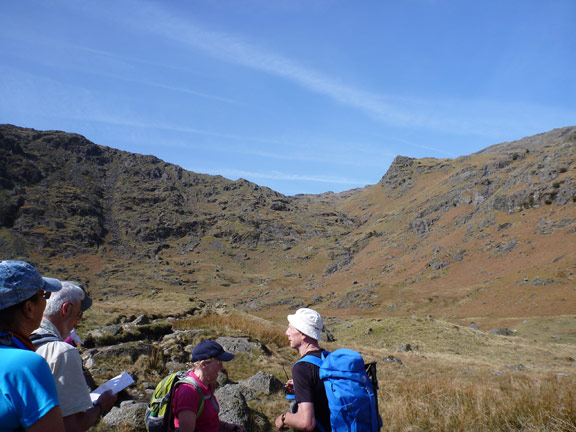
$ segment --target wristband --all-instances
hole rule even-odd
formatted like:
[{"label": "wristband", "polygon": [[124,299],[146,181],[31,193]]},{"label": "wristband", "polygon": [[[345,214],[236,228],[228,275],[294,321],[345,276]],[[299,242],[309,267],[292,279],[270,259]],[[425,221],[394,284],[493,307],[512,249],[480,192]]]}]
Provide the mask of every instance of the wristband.
[{"label": "wristband", "polygon": [[285,425],[285,421],[286,413],[283,413],[281,416],[282,425],[284,426]]}]

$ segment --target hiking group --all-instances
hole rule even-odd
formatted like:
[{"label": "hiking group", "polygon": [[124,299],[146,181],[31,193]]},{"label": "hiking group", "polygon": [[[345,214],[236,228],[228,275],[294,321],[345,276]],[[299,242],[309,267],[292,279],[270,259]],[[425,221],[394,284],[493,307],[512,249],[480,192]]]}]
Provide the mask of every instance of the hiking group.
[{"label": "hiking group", "polygon": [[[88,430],[116,403],[117,397],[110,391],[104,392],[93,403],[89,392],[94,383],[83,368],[80,354],[71,337],[83,314],[92,304],[90,297],[78,284],[41,276],[34,267],[24,261],[0,261],[0,432],[25,431],[75,432]],[[342,348],[330,353],[319,347],[323,325],[322,317],[313,309],[303,308],[288,316],[289,325],[286,332],[290,345],[301,357],[292,367],[293,378],[285,384],[291,400],[290,410],[279,415],[274,422],[278,430],[329,431],[378,431],[381,427],[375,392],[377,385],[368,375],[362,357],[355,351]],[[219,403],[214,393],[219,372],[223,369],[223,363],[235,358],[214,340],[205,340],[196,345],[191,354],[192,367],[189,371],[170,374],[158,384],[146,412],[145,423],[149,432],[177,431],[182,432],[243,432],[243,426],[219,420]]]},{"label": "hiking group", "polygon": [[81,319],[83,312],[91,306],[92,300],[81,287],[71,282],[62,282],[56,279],[42,277],[34,267],[23,261],[0,261],[0,432],[17,430],[58,432],[65,431],[85,431],[92,427],[102,415],[113,407],[117,398],[111,391],[103,392],[93,404],[87,377],[84,372],[79,351],[69,337]]},{"label": "hiking group", "polygon": [[[368,375],[364,361],[359,353],[343,348],[330,353],[322,349],[319,344],[323,327],[323,321],[319,313],[309,308],[301,308],[288,317],[289,325],[286,332],[291,348],[298,352],[300,359],[292,367],[292,379],[286,382],[287,397],[292,400],[290,410],[279,415],[274,422],[280,432],[292,428],[300,431],[339,432],[378,432],[383,424],[378,413],[376,391],[377,385],[376,378]],[[218,421],[219,406],[214,395],[214,386],[223,362],[231,360],[235,355],[226,352],[216,341],[203,341],[195,347],[192,353],[193,368],[186,373],[171,373],[158,384],[147,410],[145,423],[149,432],[163,432],[167,431],[192,432],[242,431],[241,426]],[[375,374],[375,365],[370,364]]]}]

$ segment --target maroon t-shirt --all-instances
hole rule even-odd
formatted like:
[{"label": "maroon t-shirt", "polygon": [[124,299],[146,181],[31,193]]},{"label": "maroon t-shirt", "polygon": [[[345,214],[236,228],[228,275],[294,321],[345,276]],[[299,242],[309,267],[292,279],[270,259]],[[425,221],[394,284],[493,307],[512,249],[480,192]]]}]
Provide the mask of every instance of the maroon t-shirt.
[{"label": "maroon t-shirt", "polygon": [[[196,388],[190,384],[183,383],[178,385],[174,393],[173,400],[172,410],[174,417],[174,424],[175,428],[179,427],[178,413],[184,410],[190,410],[197,413],[199,405],[199,394]],[[203,411],[199,417],[197,417],[195,430],[206,432],[218,432],[220,423],[218,415],[218,411],[210,400],[205,400]],[[191,370],[187,376],[195,378],[199,384],[204,395],[208,396],[212,393],[212,398],[217,402],[213,393],[213,388],[207,388]]]}]

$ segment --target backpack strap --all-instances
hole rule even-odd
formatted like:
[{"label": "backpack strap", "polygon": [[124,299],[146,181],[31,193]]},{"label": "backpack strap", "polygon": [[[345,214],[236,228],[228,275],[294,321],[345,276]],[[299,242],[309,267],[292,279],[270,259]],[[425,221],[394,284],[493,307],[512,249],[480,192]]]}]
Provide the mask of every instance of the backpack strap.
[{"label": "backpack strap", "polygon": [[190,376],[186,376],[186,377],[179,381],[176,385],[183,383],[189,384],[193,386],[197,390],[199,397],[200,405],[197,412],[197,417],[199,417],[203,411],[204,407],[205,400],[210,400],[213,406],[217,413],[219,413],[219,407],[213,396],[213,392],[208,395],[204,395],[200,384],[194,377]]},{"label": "backpack strap", "polygon": [[[323,362],[330,352],[324,350],[321,354],[321,358],[310,354],[305,355],[299,360],[294,364],[298,363],[303,362],[312,364],[320,368],[321,367]],[[316,422],[316,428],[320,430],[321,432],[325,432],[325,430],[322,426],[317,420]]]},{"label": "backpack strap", "polygon": [[31,333],[30,338],[36,349],[37,349],[49,342],[60,342],[63,340],[62,339],[55,335],[51,333]]},{"label": "backpack strap", "polygon": [[[199,382],[193,376],[187,376],[190,371],[183,373],[177,378],[170,391],[164,398],[168,398],[168,401],[166,409],[166,415],[164,417],[165,427],[167,431],[174,431],[174,416],[172,410],[173,400],[173,396],[177,386],[181,384],[189,384],[195,388],[199,397],[199,406],[196,415],[197,419],[201,415],[204,409],[205,401],[209,399],[217,412],[219,412],[219,407],[215,400],[212,393],[206,396],[203,392]],[[158,400],[162,402],[162,399]]]},{"label": "backpack strap", "polygon": [[329,352],[324,350],[321,354],[321,358],[310,354],[305,355],[295,363],[305,362],[313,364],[319,367],[321,367],[322,364],[325,358],[328,356]]}]

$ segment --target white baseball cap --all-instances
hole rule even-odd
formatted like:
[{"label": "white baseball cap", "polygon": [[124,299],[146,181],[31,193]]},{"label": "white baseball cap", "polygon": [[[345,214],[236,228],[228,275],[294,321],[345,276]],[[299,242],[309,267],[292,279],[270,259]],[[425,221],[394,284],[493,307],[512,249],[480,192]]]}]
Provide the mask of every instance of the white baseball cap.
[{"label": "white baseball cap", "polygon": [[299,331],[304,334],[318,341],[321,341],[321,332],[323,328],[323,321],[319,313],[314,310],[307,308],[300,308],[293,314],[287,317],[290,324]]}]

